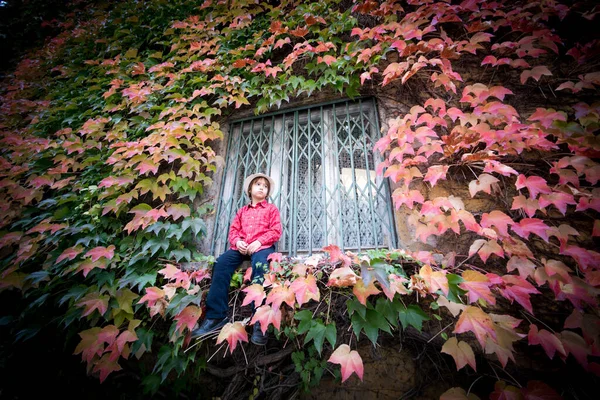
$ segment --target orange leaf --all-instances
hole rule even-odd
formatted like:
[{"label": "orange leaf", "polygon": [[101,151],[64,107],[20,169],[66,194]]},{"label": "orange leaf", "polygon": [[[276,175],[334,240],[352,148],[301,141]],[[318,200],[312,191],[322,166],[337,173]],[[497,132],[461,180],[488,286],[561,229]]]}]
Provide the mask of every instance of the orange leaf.
[{"label": "orange leaf", "polygon": [[343,287],[355,285],[357,282],[358,277],[351,268],[346,266],[347,267],[337,268],[330,274],[329,279],[327,284],[328,286]]},{"label": "orange leaf", "polygon": [[248,336],[244,326],[239,321],[232,323],[227,323],[221,330],[219,334],[217,339],[216,344],[220,344],[225,340],[228,342],[230,350],[232,354],[236,347],[238,342],[242,341],[244,342],[248,342]]},{"label": "orange leaf", "polygon": [[473,350],[469,344],[463,341],[458,341],[456,337],[452,337],[446,341],[441,350],[441,352],[451,355],[454,359],[458,370],[462,369],[466,364],[470,365],[476,372],[476,364]]},{"label": "orange leaf", "polygon": [[379,294],[381,292],[375,286],[373,281],[365,288],[364,283],[361,278],[354,286],[353,291],[354,295],[356,296],[360,303],[366,306],[366,300],[368,296],[373,295]]},{"label": "orange leaf", "polygon": [[487,277],[479,272],[471,270],[467,270],[462,273],[463,282],[459,284],[459,287],[467,291],[469,303],[477,302],[481,297],[490,304],[495,305],[496,301],[490,290],[491,283]]},{"label": "orange leaf", "polygon": [[456,333],[462,333],[470,331],[474,333],[481,346],[485,347],[486,339],[489,337],[496,341],[496,333],[494,329],[493,322],[490,316],[479,308],[472,306],[467,306],[461,314],[453,332]]},{"label": "orange leaf", "polygon": [[352,373],[356,373],[358,377],[362,380],[363,378],[364,369],[362,359],[357,351],[353,350],[346,344],[342,344],[334,351],[328,360],[328,362],[340,364],[342,375],[342,382],[346,381]]},{"label": "orange leaf", "polygon": [[445,296],[448,296],[449,287],[447,277],[443,271],[433,271],[430,265],[426,265],[420,268],[419,274],[424,281],[427,285],[430,293],[434,293],[441,289]]}]

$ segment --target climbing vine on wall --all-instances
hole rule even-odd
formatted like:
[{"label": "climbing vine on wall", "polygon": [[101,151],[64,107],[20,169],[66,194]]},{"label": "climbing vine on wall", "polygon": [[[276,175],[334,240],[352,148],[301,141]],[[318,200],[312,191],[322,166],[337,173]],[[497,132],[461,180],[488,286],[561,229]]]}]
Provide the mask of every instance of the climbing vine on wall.
[{"label": "climbing vine on wall", "polygon": [[[327,346],[330,362],[340,364],[343,382],[354,372],[362,376],[362,360],[354,348],[339,341],[334,321],[307,319],[306,303],[319,302],[331,287],[352,288],[354,299],[346,311],[356,337],[366,336],[375,343],[379,333],[399,326],[418,326],[439,309],[454,320],[442,351],[455,358],[457,368],[476,368],[474,351],[495,355],[503,366],[515,361],[513,343],[520,341],[542,348],[549,358],[575,359],[584,370],[599,374],[597,314],[600,255],[595,249],[600,231],[599,151],[598,38],[582,42],[561,38],[560,21],[595,21],[594,9],[588,3],[462,1],[252,2],[244,1],[157,1],[125,2],[108,7],[75,5],[69,21],[52,23],[64,30],[40,49],[28,53],[2,85],[2,113],[0,129],[0,290],[19,290],[31,305],[10,323],[17,337],[37,334],[31,323],[47,317],[81,338],[74,350],[102,380],[121,368],[120,360],[157,353],[153,374],[164,380],[171,374],[181,375],[194,364],[196,351],[188,351],[189,333],[202,315],[202,291],[207,289],[211,256],[198,253],[194,240],[206,234],[205,220],[213,205],[201,200],[220,161],[213,147],[223,136],[219,123],[237,108],[252,107],[258,114],[320,91],[338,91],[342,96],[355,97],[368,87],[426,92],[389,121],[375,149],[386,157],[377,171],[397,185],[390,199],[398,210],[408,213],[415,237],[425,245],[400,257],[414,263],[407,269],[395,267],[390,254],[344,254],[333,245],[325,249],[330,268],[291,268],[274,273],[268,287],[246,286],[247,299],[268,299],[254,318],[282,333],[290,325],[321,353]],[[558,322],[536,311],[537,298],[554,299],[568,311]],[[436,249],[431,238],[450,241],[459,236],[470,240],[464,254]],[[231,352],[246,338],[238,321],[223,331],[217,342],[228,341]],[[453,195],[432,197],[435,188],[450,183],[459,187]],[[281,321],[281,309],[293,310],[296,317]],[[469,208],[473,199],[486,202],[485,210]],[[196,262],[202,267],[187,271],[182,264]],[[496,307],[500,301],[514,305],[513,311]],[[529,105],[532,95],[545,100]]]}]

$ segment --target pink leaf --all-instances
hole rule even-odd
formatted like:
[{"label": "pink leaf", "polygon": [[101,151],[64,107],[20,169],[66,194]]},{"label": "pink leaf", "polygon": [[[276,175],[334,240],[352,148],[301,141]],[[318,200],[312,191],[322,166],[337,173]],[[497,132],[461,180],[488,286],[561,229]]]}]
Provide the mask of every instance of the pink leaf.
[{"label": "pink leaf", "polygon": [[219,344],[225,340],[228,342],[230,350],[232,354],[236,347],[238,342],[248,342],[248,337],[244,325],[241,324],[241,322],[235,322],[233,323],[228,323],[221,329],[217,339],[216,344]]},{"label": "pink leaf", "polygon": [[552,74],[548,69],[546,66],[537,66],[530,70],[526,70],[521,73],[520,79],[522,84],[526,84],[524,83],[531,77],[533,77],[538,82],[542,75],[551,76],[552,76]]},{"label": "pink leaf", "polygon": [[364,370],[362,359],[357,351],[353,350],[346,344],[342,344],[334,351],[328,360],[328,362],[340,364],[342,375],[342,382],[346,381],[354,372],[359,377],[362,381]]},{"label": "pink leaf", "polygon": [[528,239],[530,233],[534,233],[539,236],[547,242],[548,242],[548,235],[547,231],[549,228],[541,219],[533,218],[525,218],[518,223],[513,225],[511,229],[520,236],[525,239]]},{"label": "pink leaf", "polygon": [[423,180],[430,183],[434,187],[439,179],[446,179],[446,175],[449,168],[449,166],[445,165],[437,165],[428,168],[425,178]]},{"label": "pink leaf", "polygon": [[533,176],[527,177],[521,173],[516,182],[516,188],[521,189],[525,187],[529,190],[530,196],[531,199],[535,199],[539,193],[547,194],[552,193],[551,189],[546,185],[546,180],[538,176]]}]

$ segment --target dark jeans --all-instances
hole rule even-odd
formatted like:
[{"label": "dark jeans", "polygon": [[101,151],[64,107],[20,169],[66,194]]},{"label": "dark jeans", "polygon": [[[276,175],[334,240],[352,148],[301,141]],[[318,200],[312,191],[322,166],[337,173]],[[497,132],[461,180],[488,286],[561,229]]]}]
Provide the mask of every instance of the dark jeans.
[{"label": "dark jeans", "polygon": [[250,256],[241,254],[239,251],[230,249],[219,256],[213,267],[212,282],[206,300],[206,318],[211,319],[221,319],[226,317],[228,310],[229,288],[232,276],[236,269],[241,265],[244,260],[251,260],[252,266],[252,283],[262,283],[264,280],[264,274],[268,272],[268,256],[275,251],[274,245],[270,247],[259,251]]}]

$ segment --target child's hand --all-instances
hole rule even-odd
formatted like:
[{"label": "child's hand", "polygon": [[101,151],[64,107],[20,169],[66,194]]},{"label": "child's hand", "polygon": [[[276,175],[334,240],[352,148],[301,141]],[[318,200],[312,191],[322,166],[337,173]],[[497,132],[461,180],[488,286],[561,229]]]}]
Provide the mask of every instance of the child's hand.
[{"label": "child's hand", "polygon": [[256,240],[247,246],[247,254],[252,254],[256,252],[262,245],[258,240]]},{"label": "child's hand", "polygon": [[245,241],[241,240],[240,240],[236,242],[236,246],[239,251],[243,254],[247,254],[248,250],[248,245]]}]

